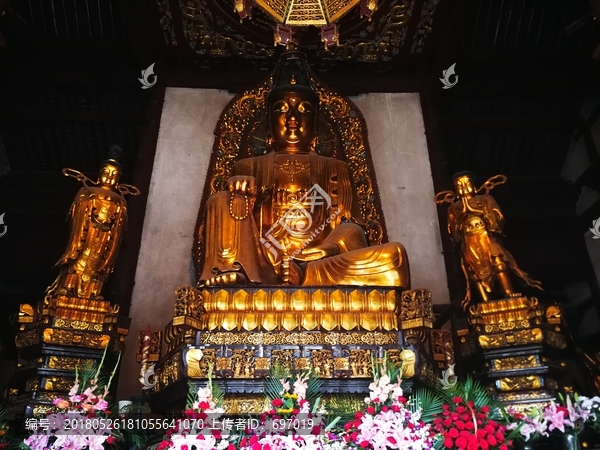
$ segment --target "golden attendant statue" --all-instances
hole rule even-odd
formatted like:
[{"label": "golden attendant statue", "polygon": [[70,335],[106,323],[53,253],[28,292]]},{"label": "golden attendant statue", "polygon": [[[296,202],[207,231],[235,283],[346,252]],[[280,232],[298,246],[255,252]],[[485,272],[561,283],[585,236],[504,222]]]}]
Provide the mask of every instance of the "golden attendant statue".
[{"label": "golden attendant statue", "polygon": [[102,164],[97,182],[92,181],[80,172],[72,169],[62,169],[65,175],[75,178],[84,185],[77,194],[70,210],[71,231],[67,248],[55,266],[60,266],[60,273],[52,285],[48,287],[47,294],[70,295],[86,299],[99,297],[106,278],[112,272],[124,231],[127,225],[127,206],[124,194],[139,195],[139,190],[132,186],[119,183],[122,168],[116,160],[107,160]]},{"label": "golden attendant statue", "polygon": [[[509,272],[509,268],[530,286],[541,289],[541,283],[530,278],[528,274],[520,269],[511,253],[503,246],[499,238],[502,233],[504,225],[504,217],[497,203],[488,192],[497,185],[505,183],[506,179],[505,175],[497,175],[487,180],[480,189],[476,189],[472,176],[466,171],[453,176],[454,191],[444,191],[436,195],[435,200],[438,204],[449,202],[448,215],[448,232],[461,253],[461,266],[466,279],[467,289],[463,304],[465,308],[471,301],[470,281],[475,283],[483,300],[488,302],[497,283],[505,298],[517,295],[514,291]],[[477,194],[483,190],[487,191],[483,195]]]},{"label": "golden attendant statue", "polygon": [[205,242],[204,266],[198,283],[204,286],[251,283],[271,285],[284,284],[312,286],[334,285],[383,286],[410,288],[410,275],[407,255],[403,245],[393,242],[369,247],[363,228],[363,222],[347,162],[316,153],[316,129],[319,100],[306,69],[305,55],[297,51],[284,54],[267,100],[268,151],[263,155],[242,159],[235,163],[231,177],[227,181],[227,190],[212,195],[207,201],[205,224],[199,231],[206,234],[196,238]]}]

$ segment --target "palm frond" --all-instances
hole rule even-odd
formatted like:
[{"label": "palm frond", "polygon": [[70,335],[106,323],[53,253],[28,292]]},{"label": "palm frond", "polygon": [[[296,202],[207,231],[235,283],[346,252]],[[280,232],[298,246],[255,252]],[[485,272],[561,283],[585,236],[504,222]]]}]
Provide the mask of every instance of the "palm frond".
[{"label": "palm frond", "polygon": [[264,381],[264,392],[266,397],[270,400],[281,397],[281,393],[283,389],[282,384],[279,378],[273,378],[269,376]]},{"label": "palm frond", "polygon": [[193,406],[197,399],[198,391],[197,387],[195,385],[190,382],[188,382],[188,392],[186,400],[186,408],[189,409],[193,409]]},{"label": "palm frond", "polygon": [[321,379],[318,377],[314,371],[311,371],[306,374],[308,375],[306,396],[307,401],[313,406],[317,400],[321,397],[322,393],[322,387],[323,383]]},{"label": "palm frond", "polygon": [[212,386],[212,390],[213,402],[214,400],[216,406],[218,407],[222,407],[224,405],[224,401],[225,393],[219,384],[214,383]]},{"label": "palm frond", "polygon": [[421,412],[421,419],[426,423],[431,423],[435,418],[435,417],[441,413],[444,400],[435,392],[427,388],[418,388],[414,390],[408,406],[411,412],[415,413],[419,411]]}]

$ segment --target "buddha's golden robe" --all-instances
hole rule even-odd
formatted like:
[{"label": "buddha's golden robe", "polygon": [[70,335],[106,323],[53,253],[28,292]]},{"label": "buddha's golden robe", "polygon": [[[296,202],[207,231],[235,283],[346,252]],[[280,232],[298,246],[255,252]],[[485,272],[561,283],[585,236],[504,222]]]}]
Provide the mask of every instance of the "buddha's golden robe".
[{"label": "buddha's golden robe", "polygon": [[[348,165],[342,161],[314,153],[272,153],[266,155],[240,160],[234,165],[232,176],[247,176],[256,178],[257,196],[253,197],[227,191],[216,193],[207,200],[205,231],[205,259],[200,282],[209,279],[218,273],[243,270],[251,283],[278,284],[283,260],[286,256],[300,263],[303,269],[302,285],[365,285],[410,287],[410,274],[407,255],[403,246],[394,242],[369,247],[361,225],[363,221],[353,189]],[[301,252],[334,243],[339,249],[339,254],[303,263],[304,256]]]}]

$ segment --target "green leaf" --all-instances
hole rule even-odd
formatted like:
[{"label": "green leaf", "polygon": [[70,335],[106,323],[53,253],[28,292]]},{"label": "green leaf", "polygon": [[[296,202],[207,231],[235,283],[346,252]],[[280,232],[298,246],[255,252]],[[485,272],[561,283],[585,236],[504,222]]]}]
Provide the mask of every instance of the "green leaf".
[{"label": "green leaf", "polygon": [[421,419],[426,423],[432,423],[436,416],[440,414],[442,410],[442,406],[444,403],[444,399],[442,398],[433,391],[427,388],[418,388],[414,390],[408,405],[410,411],[414,413],[421,411]]}]

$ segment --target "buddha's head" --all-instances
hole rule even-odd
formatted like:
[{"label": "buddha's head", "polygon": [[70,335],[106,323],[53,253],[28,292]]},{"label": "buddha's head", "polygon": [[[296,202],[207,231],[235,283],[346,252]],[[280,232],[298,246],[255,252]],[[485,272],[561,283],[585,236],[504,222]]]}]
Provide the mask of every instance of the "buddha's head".
[{"label": "buddha's head", "polygon": [[283,55],[275,74],[275,85],[268,96],[267,103],[268,125],[270,136],[272,140],[271,145],[275,151],[292,153],[309,151],[316,134],[316,130],[318,106],[318,97],[310,82],[306,64],[306,58],[304,54],[299,52],[288,52]]},{"label": "buddha's head", "polygon": [[104,188],[111,189],[117,186],[121,173],[121,166],[116,160],[110,159],[103,162],[99,172],[98,181],[99,186]]},{"label": "buddha's head", "polygon": [[453,180],[455,191],[460,197],[470,197],[476,194],[476,189],[473,178],[471,173],[467,172],[462,172],[454,175]]}]

